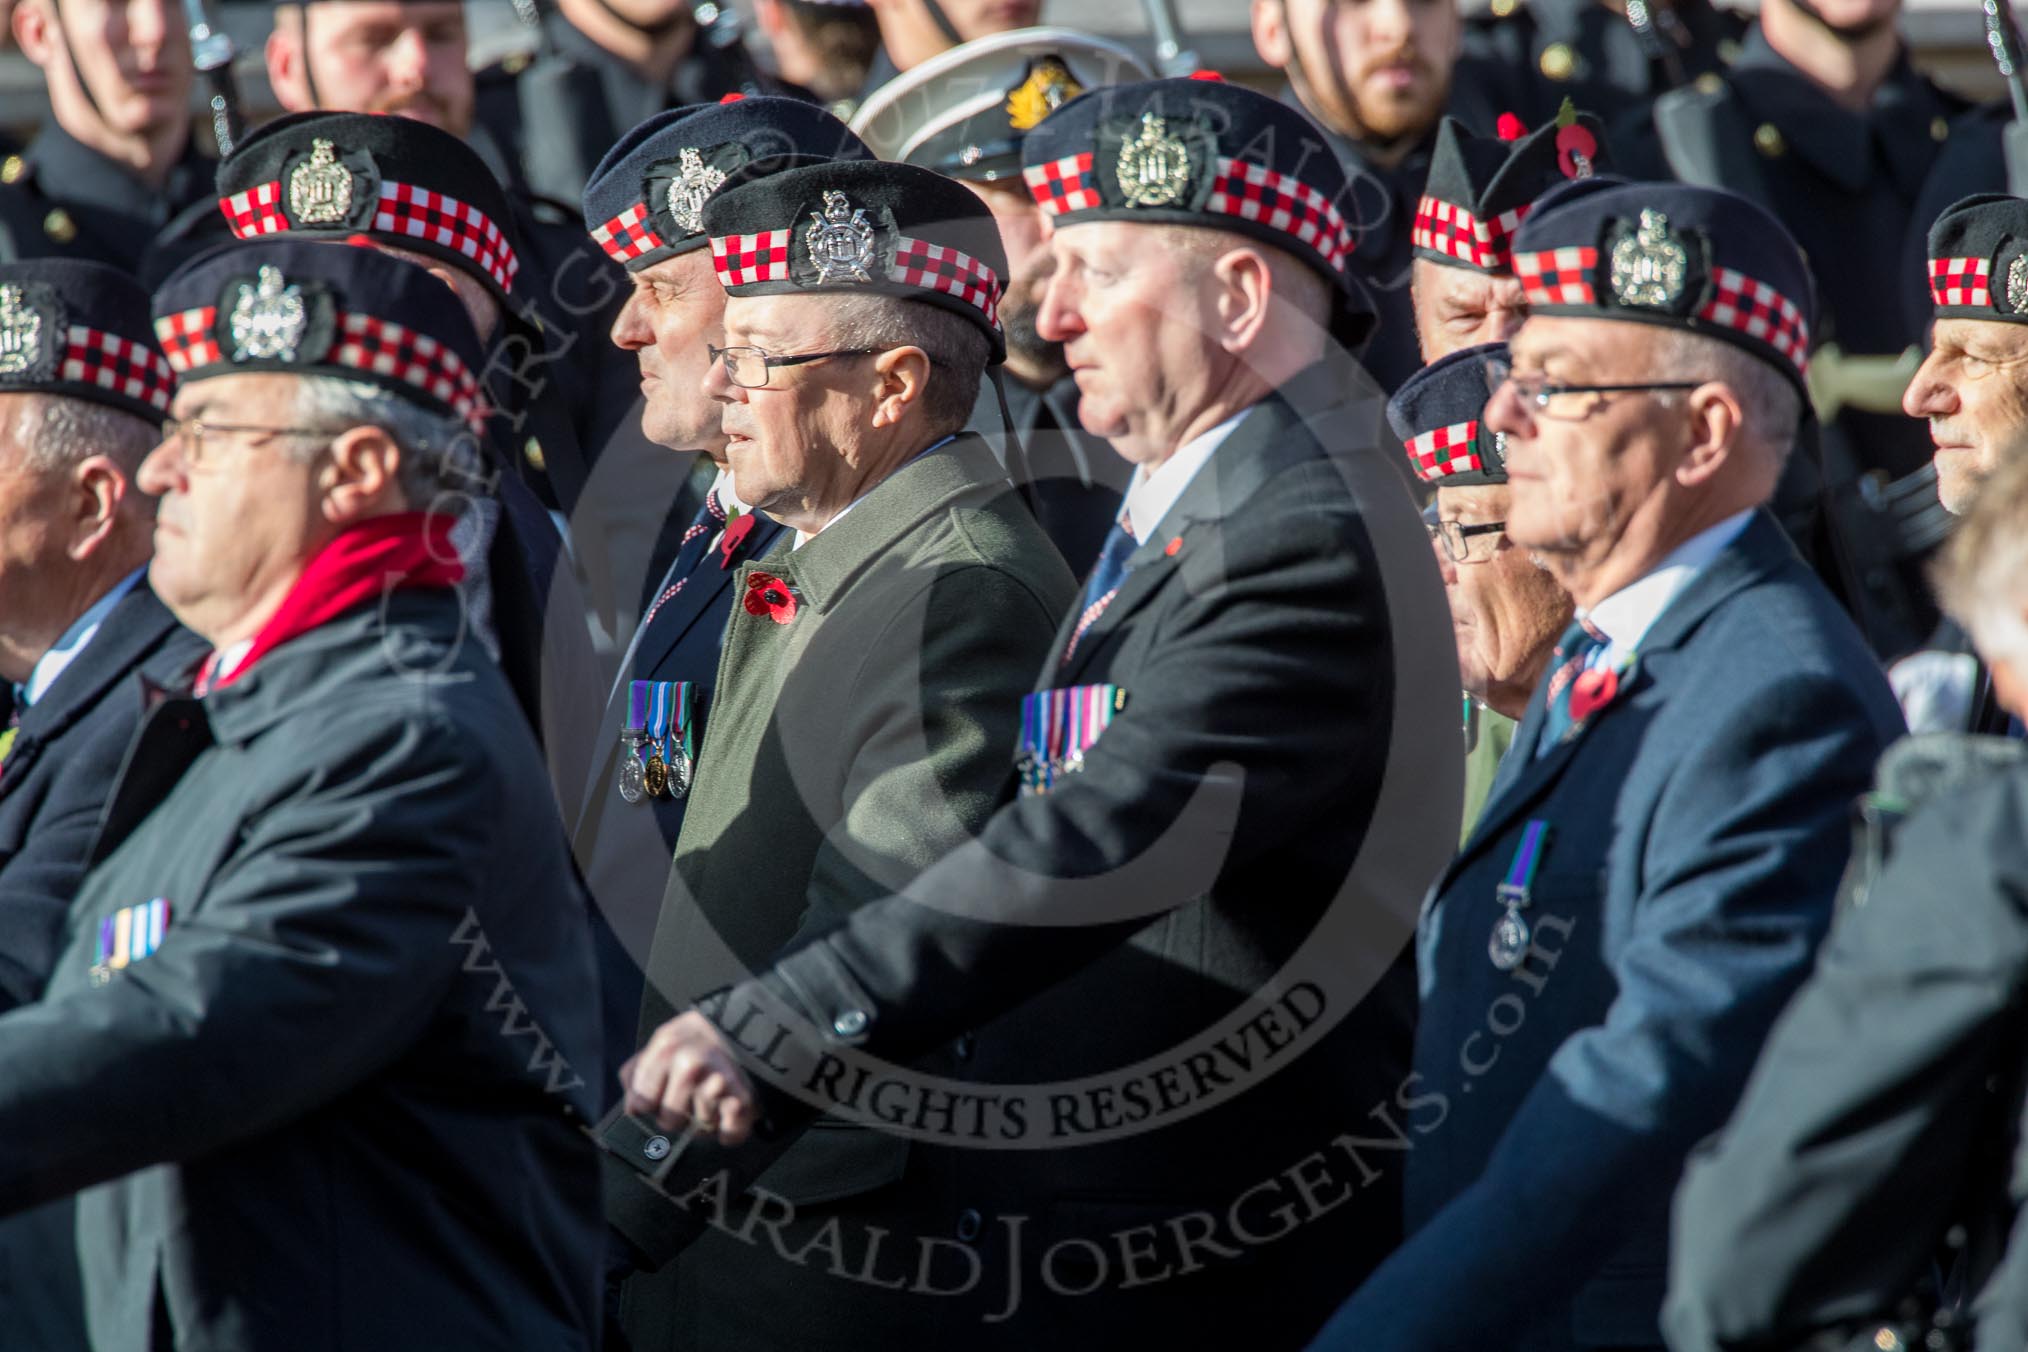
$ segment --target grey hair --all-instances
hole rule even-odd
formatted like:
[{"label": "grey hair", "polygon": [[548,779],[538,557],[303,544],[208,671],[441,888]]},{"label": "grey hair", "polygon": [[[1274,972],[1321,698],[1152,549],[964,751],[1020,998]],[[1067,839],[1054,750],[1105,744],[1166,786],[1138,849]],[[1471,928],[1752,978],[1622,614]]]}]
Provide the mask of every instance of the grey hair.
[{"label": "grey hair", "polygon": [[490,491],[493,481],[476,434],[454,417],[433,413],[372,383],[322,376],[306,376],[298,380],[290,420],[295,425],[339,430],[369,425],[385,431],[402,451],[396,481],[411,509],[456,513],[463,497]]},{"label": "grey hair", "polygon": [[29,468],[45,472],[67,471],[96,455],[106,455],[131,482],[143,460],[162,439],[157,426],[139,415],[88,399],[45,393],[29,393],[19,404],[13,433]]},{"label": "grey hair", "polygon": [[922,397],[922,413],[928,433],[956,433],[968,424],[979,395],[990,351],[988,339],[974,323],[959,315],[929,303],[876,294],[858,294],[838,298],[832,306],[832,346],[842,349],[916,345],[932,358],[933,368]]},{"label": "grey hair", "polygon": [[1657,328],[1651,361],[1656,372],[1724,384],[1733,391],[1742,408],[1744,438],[1772,454],[1774,470],[1779,473],[1795,443],[1803,410],[1802,398],[1795,384],[1765,360],[1731,343],[1701,334]]},{"label": "grey hair", "polygon": [[1942,608],[1964,627],[1987,661],[2003,659],[2013,663],[2028,663],[2028,530],[2028,457],[2011,457],[1981,486],[1975,501],[1932,566],[1932,577]]}]

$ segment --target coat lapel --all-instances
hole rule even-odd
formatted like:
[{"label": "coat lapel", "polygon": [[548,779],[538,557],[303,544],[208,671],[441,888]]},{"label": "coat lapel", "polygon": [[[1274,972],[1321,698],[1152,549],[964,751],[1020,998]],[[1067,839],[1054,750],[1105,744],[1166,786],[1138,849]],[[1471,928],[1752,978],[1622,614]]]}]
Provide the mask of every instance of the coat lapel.
[{"label": "coat lapel", "polygon": [[56,740],[104,697],[110,687],[127,677],[156,650],[177,627],[176,619],[153,593],[144,577],[111,609],[96,634],[39,701],[22,711],[16,738],[8,756],[7,774],[0,776],[0,799],[22,781],[43,747]]},{"label": "coat lapel", "polygon": [[714,601],[733,582],[739,562],[764,555],[784,529],[780,523],[759,513],[754,526],[727,566],[720,568],[721,557],[716,552],[707,552],[692,571],[682,591],[668,603],[651,633],[645,633],[632,661],[630,671],[621,674],[617,689],[623,692],[628,681],[657,669]]},{"label": "coat lapel", "polygon": [[1425,902],[1425,908],[1489,843],[1498,840],[1524,812],[1553,787],[1581,743],[1598,725],[1635,697],[1653,680],[1648,661],[1656,655],[1680,647],[1709,615],[1734,594],[1788,566],[1802,567],[1781,529],[1764,510],[1757,510],[1737,537],[1663,610],[1639,645],[1640,664],[1627,689],[1578,730],[1538,757],[1533,754],[1546,713],[1545,688],[1538,685],[1499,773],[1490,798],[1471,837]]},{"label": "coat lapel", "polygon": [[1249,411],[1190,482],[1161,521],[1159,529],[1128,558],[1128,571],[1113,600],[1081,638],[1069,664],[1060,661],[1083,610],[1082,594],[1076,609],[1060,627],[1049,670],[1043,672],[1042,687],[1072,684],[1104,644],[1105,638],[1130,621],[1174,575],[1183,556],[1195,547],[1272,476],[1296,461],[1326,455],[1298,408],[1305,395],[1315,393],[1324,382],[1321,368],[1312,368],[1281,393],[1271,395]]}]

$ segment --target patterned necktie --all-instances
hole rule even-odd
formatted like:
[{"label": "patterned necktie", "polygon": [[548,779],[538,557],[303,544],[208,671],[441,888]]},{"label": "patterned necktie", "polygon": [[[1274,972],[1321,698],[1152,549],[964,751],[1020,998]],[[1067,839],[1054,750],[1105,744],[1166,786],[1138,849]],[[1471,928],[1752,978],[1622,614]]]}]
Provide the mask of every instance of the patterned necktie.
[{"label": "patterned necktie", "polygon": [[1112,602],[1128,572],[1127,560],[1139,545],[1124,511],[1106,538],[1085,590],[1083,608],[1061,660],[1064,665],[1068,663],[1083,635]]},{"label": "patterned necktie", "polygon": [[1546,714],[1535,755],[1546,754],[1564,735],[1573,724],[1571,702],[1572,690],[1577,680],[1611,644],[1607,636],[1585,619],[1574,620],[1564,633],[1555,650],[1546,693]]},{"label": "patterned necktie", "polygon": [[682,536],[677,557],[668,575],[673,579],[650,606],[641,622],[641,627],[644,631],[663,606],[681,592],[690,575],[708,551],[708,547],[693,549],[713,528],[726,522],[727,515],[715,488],[708,493],[704,506]]},{"label": "patterned necktie", "polygon": [[10,707],[4,732],[0,732],[0,776],[4,776],[5,761],[12,748],[17,734],[21,710],[20,699],[18,692]]}]

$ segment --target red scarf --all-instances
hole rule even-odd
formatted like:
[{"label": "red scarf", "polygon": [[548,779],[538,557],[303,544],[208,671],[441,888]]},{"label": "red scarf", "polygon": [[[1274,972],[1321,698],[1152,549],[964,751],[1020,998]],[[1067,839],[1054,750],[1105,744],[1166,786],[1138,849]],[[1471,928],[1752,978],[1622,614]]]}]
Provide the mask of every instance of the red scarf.
[{"label": "red scarf", "polygon": [[203,664],[195,690],[200,696],[227,686],[251,670],[269,651],[320,626],[352,608],[396,590],[453,587],[464,577],[464,569],[449,538],[456,518],[442,513],[408,512],[373,518],[345,529],[317,552],[235,667],[221,679],[216,676],[221,653],[214,652]]}]

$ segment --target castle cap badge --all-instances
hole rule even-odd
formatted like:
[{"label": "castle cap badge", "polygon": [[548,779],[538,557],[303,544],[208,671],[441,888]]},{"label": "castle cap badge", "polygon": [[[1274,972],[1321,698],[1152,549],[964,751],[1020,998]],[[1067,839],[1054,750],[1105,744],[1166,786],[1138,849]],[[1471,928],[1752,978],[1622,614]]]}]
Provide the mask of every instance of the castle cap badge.
[{"label": "castle cap badge", "polygon": [[839,281],[870,283],[875,247],[875,233],[863,208],[854,209],[844,193],[824,189],[822,212],[810,212],[811,224],[805,229],[805,247],[818,272],[817,281],[819,285]]},{"label": "castle cap badge", "polygon": [[326,138],[313,138],[311,158],[301,161],[289,175],[288,198],[290,213],[301,223],[311,225],[329,225],[344,222],[351,208],[354,189],[352,171],[339,161],[333,141]]},{"label": "castle cap badge", "polygon": [[1139,134],[1122,146],[1115,167],[1121,193],[1128,206],[1147,208],[1171,206],[1181,200],[1189,184],[1191,165],[1189,149],[1182,141],[1168,133],[1166,119],[1151,111],[1141,114]]},{"label": "castle cap badge", "polygon": [[262,265],[253,284],[238,283],[238,295],[230,311],[228,325],[233,344],[233,360],[237,362],[262,360],[295,361],[310,317],[300,288],[287,282],[279,268]]},{"label": "castle cap badge", "polygon": [[42,358],[44,318],[28,301],[20,285],[0,285],[0,375],[10,376],[23,374],[36,366]]},{"label": "castle cap badge", "polygon": [[1612,294],[1618,304],[1632,308],[1664,309],[1674,306],[1683,294],[1689,271],[1689,252],[1662,212],[1643,208],[1633,231],[1623,234],[1610,248],[1609,277]]},{"label": "castle cap badge", "polygon": [[702,230],[701,214],[705,201],[726,182],[727,175],[721,170],[705,163],[699,149],[686,147],[680,151],[677,169],[668,186],[666,197],[666,209],[684,231],[694,234]]}]

